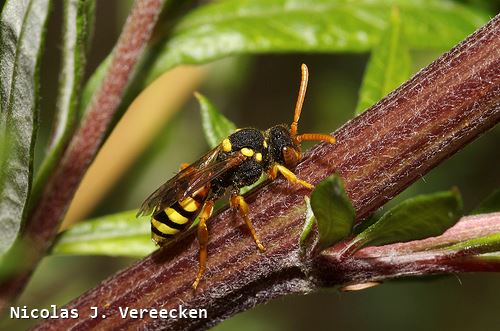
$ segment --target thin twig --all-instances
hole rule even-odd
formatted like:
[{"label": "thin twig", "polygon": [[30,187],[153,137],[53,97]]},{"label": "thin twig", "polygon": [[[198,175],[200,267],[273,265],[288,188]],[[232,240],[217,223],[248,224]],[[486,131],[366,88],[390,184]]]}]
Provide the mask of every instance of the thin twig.
[{"label": "thin twig", "polygon": [[[229,316],[281,295],[309,292],[323,283],[330,285],[356,279],[362,268],[349,270],[333,268],[329,249],[314,259],[301,251],[298,243],[304,220],[304,196],[310,192],[281,180],[277,180],[249,194],[250,214],[256,229],[267,249],[265,253],[259,253],[241,220],[229,210],[223,211],[210,220],[207,271],[195,294],[190,286],[197,269],[198,246],[193,232],[187,233],[169,245],[114,276],[70,303],[66,308],[77,308],[81,315],[78,319],[53,319],[42,322],[37,330],[85,329],[156,330],[182,330],[206,328]],[[315,184],[335,171],[341,175],[360,219],[365,217],[441,162],[497,123],[500,118],[500,15],[366,112],[352,120],[336,132],[338,143],[334,145],[320,144],[308,153],[296,171],[299,177]],[[181,305],[186,308],[208,308],[208,319],[154,319],[147,317],[142,319],[120,318],[119,308],[175,308]],[[448,271],[444,264],[456,264],[459,271],[499,271],[499,264],[460,260],[450,256],[451,260],[429,259],[424,263],[426,268],[411,268],[420,264],[405,264],[405,274],[421,275]],[[369,271],[374,275],[387,273],[387,266],[374,263]],[[108,317],[91,319],[87,314],[93,305]],[[414,263],[418,256],[412,256]]]},{"label": "thin twig", "polygon": [[116,46],[110,67],[102,84],[78,129],[65,152],[61,161],[45,188],[41,199],[29,217],[23,236],[28,244],[23,246],[26,254],[26,269],[1,284],[0,289],[0,310],[6,306],[24,287],[31,273],[52,243],[61,221],[82,178],[97,152],[112,121],[113,117],[131,77],[138,60],[150,38],[163,4],[164,0],[137,0],[129,16]]}]

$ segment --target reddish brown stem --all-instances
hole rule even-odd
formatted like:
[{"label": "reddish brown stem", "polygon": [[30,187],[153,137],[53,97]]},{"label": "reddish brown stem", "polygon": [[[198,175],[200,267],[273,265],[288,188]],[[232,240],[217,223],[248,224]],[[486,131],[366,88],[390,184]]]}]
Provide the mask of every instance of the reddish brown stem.
[{"label": "reddish brown stem", "polygon": [[[304,220],[304,196],[310,192],[278,179],[246,197],[250,207],[250,216],[260,237],[267,248],[265,253],[258,252],[240,219],[227,209],[210,219],[207,271],[198,288],[197,293],[193,293],[191,285],[197,269],[198,245],[191,231],[166,247],[107,280],[69,304],[67,308],[78,308],[82,315],[79,319],[47,320],[38,326],[38,330],[80,329],[116,329],[181,330],[205,328],[229,316],[280,295],[310,291],[318,285],[309,276],[329,285],[356,279],[364,267],[368,272],[362,274],[417,275],[445,272],[451,270],[443,265],[452,264],[462,271],[492,270],[498,271],[498,264],[482,264],[476,260],[444,260],[433,257],[417,263],[394,265],[380,264],[378,259],[356,269],[346,270],[339,267],[326,251],[315,260],[301,253],[298,243]],[[338,144],[320,144],[308,153],[296,172],[299,177],[315,184],[334,172],[341,173],[360,220],[364,218],[425,173],[497,123],[500,117],[500,17],[498,16],[449,52],[420,72],[416,76],[366,112],[349,122],[336,132]],[[173,308],[179,306],[209,309],[209,319],[122,319],[118,312],[119,307],[150,308]],[[98,306],[107,319],[90,319],[87,314],[91,306]],[[388,272],[402,267],[405,273]]]},{"label": "reddish brown stem", "polygon": [[43,257],[51,244],[72,198],[84,174],[97,152],[111,123],[113,116],[119,105],[123,94],[139,58],[150,37],[162,7],[163,0],[138,0],[134,6],[116,46],[112,61],[100,89],[95,96],[78,130],[72,139],[58,167],[48,183],[39,202],[28,219],[23,235],[28,245],[23,246],[27,257],[26,269],[18,274],[14,278],[3,282],[0,287],[0,310],[6,306],[12,298],[19,294],[39,260]]},{"label": "reddish brown stem", "polygon": [[[341,243],[330,248],[314,259],[310,271],[309,276],[314,278],[314,283],[320,286],[328,286],[354,282],[374,281],[410,275],[422,275],[438,273],[451,273],[473,271],[500,271],[500,244],[496,243],[494,248],[484,244],[470,245],[465,248],[453,248],[453,244],[488,236],[500,233],[500,212],[464,217],[454,226],[440,236],[404,243],[400,243],[377,247],[368,247],[356,252],[354,256],[345,258],[342,254],[345,243]],[[487,255],[481,256],[479,255],[497,250],[497,262],[487,263]]]}]

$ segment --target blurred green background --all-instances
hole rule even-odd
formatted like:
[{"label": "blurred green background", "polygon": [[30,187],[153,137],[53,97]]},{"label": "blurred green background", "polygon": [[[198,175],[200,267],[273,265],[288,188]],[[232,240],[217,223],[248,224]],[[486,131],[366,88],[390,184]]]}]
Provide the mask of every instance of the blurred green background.
[{"label": "blurred green background", "polygon": [[[370,329],[401,330],[500,330],[500,278],[498,274],[461,274],[455,275],[391,281],[375,288],[357,292],[341,293],[334,288],[305,296],[292,296],[279,299],[236,316],[217,326],[215,330],[365,330]],[[300,125],[301,131],[331,132],[352,118],[368,54],[315,55],[307,54],[280,54],[225,59],[211,65],[204,81],[198,90],[208,97],[224,114],[239,126],[253,126],[264,129],[274,124],[290,122],[299,84],[301,63],[306,63],[310,71],[310,81]],[[137,208],[145,197],[161,182],[176,171],[180,163],[196,160],[208,147],[203,136],[196,100],[192,96],[164,127],[161,133],[105,197],[87,216],[92,217]],[[500,185],[498,144],[500,140],[500,129],[496,127],[422,178],[395,199],[399,201],[419,193],[428,193],[456,186],[461,190],[467,212]],[[47,307],[52,304],[63,305],[112,274],[132,263],[134,259],[102,257],[58,257],[45,258],[18,303],[34,308]],[[47,49],[43,58],[41,96],[41,122],[36,154],[42,155],[50,133],[57,88],[57,79],[59,58],[61,2],[54,2],[54,10],[47,36]],[[96,31],[88,65],[87,76],[91,73],[112,48],[126,16],[131,1],[97,1]],[[415,72],[438,57],[440,53],[412,52]],[[1,329],[21,330],[35,322],[22,320],[12,321],[3,319]],[[498,4],[491,5],[483,1],[468,1],[482,5],[486,4],[491,12],[498,11]]]}]

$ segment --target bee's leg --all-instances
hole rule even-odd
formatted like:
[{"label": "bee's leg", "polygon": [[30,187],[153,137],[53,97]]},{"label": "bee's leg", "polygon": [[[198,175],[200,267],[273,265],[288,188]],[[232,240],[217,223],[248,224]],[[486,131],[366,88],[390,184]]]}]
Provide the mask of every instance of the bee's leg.
[{"label": "bee's leg", "polygon": [[284,166],[279,164],[275,164],[268,172],[268,176],[273,180],[277,177],[278,172],[282,174],[287,180],[293,183],[299,184],[309,189],[313,189],[314,187],[313,185],[309,183],[298,178],[297,177],[294,173]]},{"label": "bee's leg", "polygon": [[264,247],[258,238],[252,223],[248,215],[248,210],[249,212],[248,206],[243,197],[237,193],[232,193],[230,200],[230,205],[233,209],[238,210],[242,218],[244,219],[247,226],[250,231],[251,235],[260,251],[265,251]]},{"label": "bee's leg", "polygon": [[202,277],[206,267],[207,252],[208,236],[208,232],[206,224],[206,220],[210,217],[213,211],[214,204],[214,200],[207,200],[203,206],[200,216],[198,227],[199,254],[199,267],[197,275],[195,280],[192,285],[193,289],[197,290],[196,289]]}]

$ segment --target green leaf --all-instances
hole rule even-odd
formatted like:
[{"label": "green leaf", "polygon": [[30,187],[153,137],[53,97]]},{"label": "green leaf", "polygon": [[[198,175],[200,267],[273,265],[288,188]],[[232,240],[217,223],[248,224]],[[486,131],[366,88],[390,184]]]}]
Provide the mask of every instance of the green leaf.
[{"label": "green leaf", "polygon": [[200,93],[196,92],[195,95],[198,100],[200,104],[200,109],[204,133],[210,148],[214,148],[225,138],[235,131],[236,127],[233,123],[220,113],[210,101]]},{"label": "green leaf", "polygon": [[374,104],[410,77],[411,67],[411,60],[409,51],[405,43],[399,11],[397,7],[393,7],[388,27],[382,35],[380,42],[376,45],[372,51],[363,80],[359,95],[359,101],[356,110],[356,115],[361,113],[366,109]]},{"label": "green leaf", "polygon": [[368,246],[377,246],[400,242],[404,242],[422,239],[441,235],[445,231],[456,223],[462,215],[462,201],[458,190],[452,190],[450,191],[441,192],[425,195],[421,195],[404,201],[387,212],[375,223],[362,232],[353,239],[345,249],[350,255],[361,248]]},{"label": "green leaf", "polygon": [[496,233],[498,234],[494,234],[477,238],[474,238],[464,241],[445,247],[447,250],[462,251],[471,251],[475,254],[481,254],[493,252],[500,252],[500,233]]},{"label": "green leaf", "polygon": [[471,212],[472,215],[477,214],[490,213],[495,212],[499,212],[500,210],[500,189],[497,189],[491,194],[483,201]]},{"label": "green leaf", "polygon": [[313,227],[314,222],[316,221],[311,205],[309,197],[305,196],[306,209],[305,222],[300,238],[299,243],[302,247],[303,246],[311,231]]},{"label": "green leaf", "polygon": [[94,11],[94,1],[69,0],[64,2],[64,16],[62,58],[62,66],[59,81],[59,91],[57,103],[56,123],[50,145],[45,158],[42,162],[40,169],[36,177],[30,202],[31,206],[37,202],[45,184],[49,176],[53,171],[61,156],[64,149],[72,135],[76,126],[78,118],[79,103],[83,76],[86,59],[86,49],[89,36],[89,22],[93,21]]},{"label": "green leaf", "polygon": [[401,21],[404,26],[404,38],[410,48],[421,49],[446,49],[450,48],[488,20],[488,16],[450,1],[426,0],[413,1],[399,0],[360,0],[354,5],[351,1],[339,0],[257,0],[253,1],[231,1],[217,2],[201,7],[187,15],[174,30],[170,38],[164,40],[157,47],[159,56],[153,65],[147,81],[151,81],[164,71],[182,63],[197,64],[236,54],[258,53],[309,52],[360,52],[370,50],[380,38],[381,32],[385,29],[391,8],[395,3],[401,11]]},{"label": "green leaf", "polygon": [[124,256],[141,257],[153,252],[156,248],[150,237],[150,228],[149,217],[141,217],[136,219],[137,210],[134,210],[101,217],[79,223],[59,235],[52,250],[53,254],[97,255]]},{"label": "green leaf", "polygon": [[341,179],[338,175],[332,175],[318,184],[312,193],[311,198],[311,206],[318,224],[319,243],[318,244],[320,249],[324,249],[334,244],[347,237],[351,232],[355,216],[355,210],[350,200],[345,191],[343,183]]},{"label": "green leaf", "polygon": [[[450,48],[488,20],[488,15],[450,1],[428,0],[407,1],[403,0],[359,0],[355,5],[344,0],[270,0],[238,1],[233,0],[208,4],[190,12],[173,30],[167,29],[155,44],[151,45],[146,49],[136,76],[122,101],[121,112],[125,109],[141,90],[166,71],[180,64],[201,64],[232,55],[295,52],[360,52],[369,51],[378,41],[382,32],[386,27],[391,7],[396,3],[401,12],[401,21],[404,25],[404,36],[410,48],[444,50]],[[109,56],[100,65],[85,87],[81,108],[85,109],[95,90],[101,83],[110,60]]]},{"label": "green leaf", "polygon": [[19,273],[25,266],[28,260],[26,257],[26,242],[22,241],[16,241],[5,255],[0,256],[0,282],[7,280],[12,277]]},{"label": "green leaf", "polygon": [[0,140],[8,139],[10,143],[10,151],[3,162],[2,169],[4,180],[0,193],[0,256],[6,252],[12,245],[17,236],[24,216],[31,185],[33,153],[35,139],[38,107],[38,71],[47,17],[49,12],[50,2],[46,0],[38,0],[24,1],[10,0],[5,3],[0,18],[0,71],[2,75],[0,82]]},{"label": "green leaf", "polygon": [[85,2],[83,9],[87,12],[81,14],[80,18],[86,27],[85,34],[81,36],[85,36],[85,41],[84,39],[86,53],[88,54],[90,50],[94,35],[95,21],[95,0],[79,0]]},{"label": "green leaf", "polygon": [[[7,161],[12,151],[12,145],[10,136],[8,132],[5,132],[5,135],[0,135],[0,169],[4,169],[6,166],[6,159]],[[0,171],[0,193],[3,189],[6,178],[6,175],[4,171]]]}]

